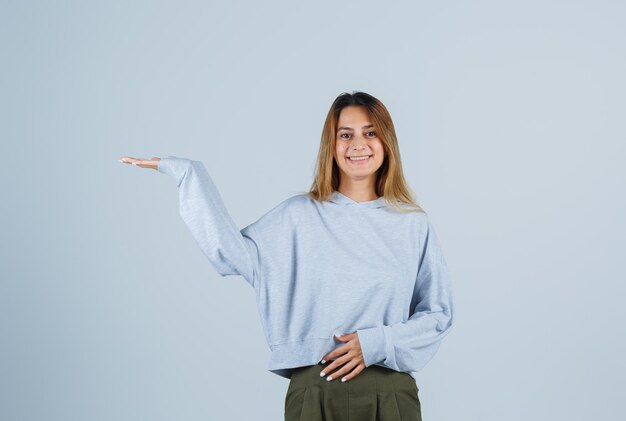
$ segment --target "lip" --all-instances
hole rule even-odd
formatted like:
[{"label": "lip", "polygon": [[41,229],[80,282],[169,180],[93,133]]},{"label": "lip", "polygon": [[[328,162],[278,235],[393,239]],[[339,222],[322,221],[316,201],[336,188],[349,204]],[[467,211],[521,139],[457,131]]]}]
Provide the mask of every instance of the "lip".
[{"label": "lip", "polygon": [[[362,155],[358,156],[347,156],[345,159],[349,164],[354,165],[362,165],[369,162],[370,159],[372,159],[372,155]],[[363,160],[353,161],[349,159],[352,157],[362,157],[364,156],[368,156],[368,158]]]}]

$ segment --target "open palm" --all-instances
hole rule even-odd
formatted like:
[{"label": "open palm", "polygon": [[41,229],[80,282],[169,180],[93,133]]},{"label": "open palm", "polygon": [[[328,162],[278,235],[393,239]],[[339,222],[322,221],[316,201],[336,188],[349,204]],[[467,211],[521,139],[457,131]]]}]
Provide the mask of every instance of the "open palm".
[{"label": "open palm", "polygon": [[135,158],[127,156],[122,156],[118,161],[123,163],[130,164],[144,168],[150,168],[156,170],[158,169],[158,161],[160,161],[160,157],[153,157],[149,160],[140,158]]}]

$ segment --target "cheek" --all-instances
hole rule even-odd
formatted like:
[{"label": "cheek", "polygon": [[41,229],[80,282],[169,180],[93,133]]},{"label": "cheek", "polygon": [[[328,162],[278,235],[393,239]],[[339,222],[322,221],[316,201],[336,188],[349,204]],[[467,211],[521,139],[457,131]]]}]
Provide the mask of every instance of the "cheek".
[{"label": "cheek", "polygon": [[377,162],[378,160],[381,164],[384,160],[385,156],[385,151],[383,146],[382,145],[378,148],[376,148],[375,153],[377,157]]},{"label": "cheek", "polygon": [[343,149],[339,146],[337,146],[335,150],[335,157],[338,161],[344,154]]}]

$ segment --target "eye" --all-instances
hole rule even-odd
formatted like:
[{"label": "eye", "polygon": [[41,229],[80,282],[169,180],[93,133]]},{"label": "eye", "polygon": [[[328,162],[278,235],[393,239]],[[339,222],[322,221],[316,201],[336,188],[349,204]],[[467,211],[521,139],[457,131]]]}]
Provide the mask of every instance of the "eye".
[{"label": "eye", "polygon": [[349,135],[349,133],[342,133],[339,135],[340,138],[345,139],[347,138],[341,136],[345,135]]},{"label": "eye", "polygon": [[372,133],[372,137],[375,137],[376,136],[376,132],[375,131],[371,131],[367,133]]}]

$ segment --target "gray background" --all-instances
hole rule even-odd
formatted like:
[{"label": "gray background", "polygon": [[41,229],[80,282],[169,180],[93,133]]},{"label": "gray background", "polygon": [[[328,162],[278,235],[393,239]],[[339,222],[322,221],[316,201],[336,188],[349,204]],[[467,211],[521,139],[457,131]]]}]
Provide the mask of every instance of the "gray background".
[{"label": "gray background", "polygon": [[265,370],[270,356],[261,328],[252,289],[241,277],[221,277],[212,270],[179,217],[176,185],[165,175],[116,162],[121,155],[144,157],[174,155],[204,161],[235,221],[243,228],[291,194],[310,187],[324,117],[333,99],[343,91],[363,90],[383,100],[395,120],[406,177],[438,230],[453,278],[458,311],[457,323],[433,360],[421,372],[419,383],[424,420],[621,420],[625,370],[624,249],[624,151],[626,5],[617,1],[493,1],[372,2],[364,1],[129,2],[1,1],[1,167],[0,410],[1,420],[153,420],[282,419],[287,380]]}]

